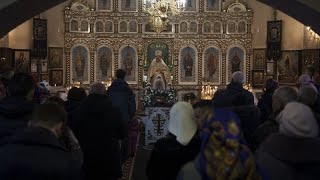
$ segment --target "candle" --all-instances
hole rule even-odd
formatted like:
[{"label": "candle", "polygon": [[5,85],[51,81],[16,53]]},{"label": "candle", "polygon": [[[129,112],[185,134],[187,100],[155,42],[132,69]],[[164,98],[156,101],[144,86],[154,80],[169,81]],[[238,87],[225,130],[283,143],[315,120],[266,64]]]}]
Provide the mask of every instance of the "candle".
[{"label": "candle", "polygon": [[56,87],[56,83],[54,86]]}]

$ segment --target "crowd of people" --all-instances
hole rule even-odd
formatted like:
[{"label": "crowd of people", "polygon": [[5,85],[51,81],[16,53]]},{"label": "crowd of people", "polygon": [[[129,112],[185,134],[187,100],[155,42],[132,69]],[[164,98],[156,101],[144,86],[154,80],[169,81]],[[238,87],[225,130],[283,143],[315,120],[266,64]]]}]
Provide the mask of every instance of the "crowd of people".
[{"label": "crowd of people", "polygon": [[[155,143],[150,157],[147,163],[146,176],[151,180],[216,180],[239,179],[258,180],[262,179],[281,180],[293,180],[298,179],[315,180],[320,179],[320,156],[316,156],[320,150],[319,132],[320,118],[320,86],[313,81],[313,77],[307,74],[300,75],[296,88],[286,86],[280,87],[276,80],[272,79],[266,80],[261,98],[256,106],[254,102],[254,95],[242,87],[245,81],[244,75],[239,71],[233,73],[231,82],[226,88],[217,91],[212,100],[180,101],[173,105],[170,111],[170,117],[168,125],[168,135]],[[69,90],[66,101],[57,96],[51,96],[49,92],[35,84],[31,75],[22,73],[8,74],[2,77],[0,85],[0,179],[12,179],[19,180],[38,179],[59,180],[82,179],[93,180],[102,179],[115,180],[122,177],[122,166],[131,156],[135,156],[139,124],[139,118],[135,116],[136,105],[134,94],[125,80],[126,71],[119,69],[116,73],[116,78],[108,89],[102,83],[96,82],[91,84],[88,92],[82,88],[73,87]]]}]

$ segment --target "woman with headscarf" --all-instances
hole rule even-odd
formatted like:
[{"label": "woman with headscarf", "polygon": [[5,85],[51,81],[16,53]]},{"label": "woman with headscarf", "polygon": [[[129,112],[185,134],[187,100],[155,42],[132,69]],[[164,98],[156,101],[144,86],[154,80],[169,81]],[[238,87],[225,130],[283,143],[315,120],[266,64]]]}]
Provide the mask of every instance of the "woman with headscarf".
[{"label": "woman with headscarf", "polygon": [[149,180],[175,180],[178,172],[183,165],[188,162],[193,160],[200,151],[200,142],[197,138],[197,127],[196,122],[194,116],[194,112],[191,104],[186,102],[181,101],[176,103],[170,110],[170,116],[168,129],[169,133],[167,137],[161,139],[156,142],[148,163],[146,173]]},{"label": "woman with headscarf", "polygon": [[181,170],[177,178],[179,180],[226,180],[237,179],[256,180],[261,178],[257,170],[255,162],[252,154],[246,145],[241,140],[240,120],[234,113],[226,109],[216,109],[213,114],[214,114],[205,126],[201,134],[202,147],[199,156],[192,162],[187,163]]}]

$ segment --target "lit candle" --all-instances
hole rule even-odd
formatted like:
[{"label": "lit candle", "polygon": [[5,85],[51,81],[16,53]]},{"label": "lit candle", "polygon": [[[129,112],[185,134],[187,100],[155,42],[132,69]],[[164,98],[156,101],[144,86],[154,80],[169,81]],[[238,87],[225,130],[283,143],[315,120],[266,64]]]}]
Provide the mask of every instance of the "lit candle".
[{"label": "lit candle", "polygon": [[55,86],[56,88],[56,83]]}]

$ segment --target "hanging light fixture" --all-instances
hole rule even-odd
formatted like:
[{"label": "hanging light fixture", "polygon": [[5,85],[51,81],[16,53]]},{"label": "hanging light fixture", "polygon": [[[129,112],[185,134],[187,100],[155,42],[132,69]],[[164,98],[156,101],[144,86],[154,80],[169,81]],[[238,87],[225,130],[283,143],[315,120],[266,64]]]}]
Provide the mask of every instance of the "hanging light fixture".
[{"label": "hanging light fixture", "polygon": [[177,15],[182,11],[184,10],[185,4],[185,0],[146,0],[145,2],[150,4],[150,8],[144,3],[143,7],[143,11],[148,14],[149,14],[149,19],[148,21],[152,30],[153,30],[158,34],[165,30],[166,30],[168,23],[168,15],[173,15],[173,16]]}]

